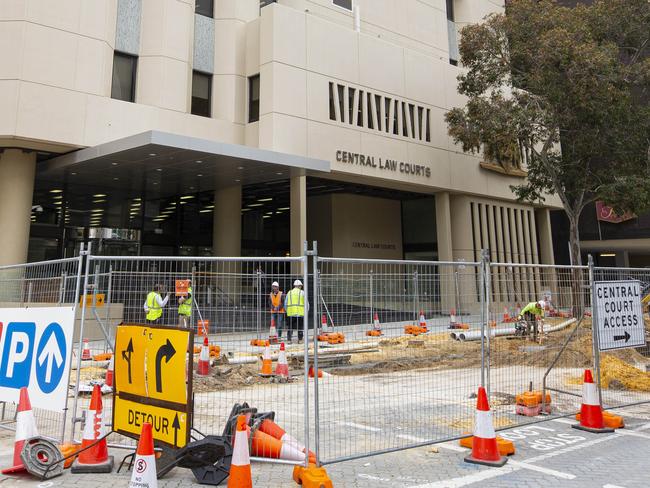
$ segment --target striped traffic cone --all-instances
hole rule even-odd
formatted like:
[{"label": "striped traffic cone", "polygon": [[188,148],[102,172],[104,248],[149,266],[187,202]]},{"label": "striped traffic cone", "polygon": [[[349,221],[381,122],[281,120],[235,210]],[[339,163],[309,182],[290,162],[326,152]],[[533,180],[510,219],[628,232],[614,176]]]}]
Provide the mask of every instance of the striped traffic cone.
[{"label": "striped traffic cone", "polygon": [[450,312],[450,323],[449,328],[453,329],[457,327],[456,309],[451,309]]},{"label": "striped traffic cone", "polygon": [[21,457],[21,453],[26,440],[39,436],[29,397],[27,387],[21,387],[19,401],[16,417],[16,430],[14,447],[13,466],[2,470],[2,474],[8,474],[26,471]]},{"label": "striped traffic cone", "polygon": [[103,421],[103,409],[101,391],[100,386],[96,384],[94,387],[89,407],[86,413],[85,423],[82,438],[81,452],[71,467],[71,473],[111,473],[113,466],[113,457],[108,455],[107,444],[105,438],[98,442],[97,441],[104,436]]},{"label": "striped traffic cone", "polygon": [[600,403],[597,389],[594,383],[591,370],[587,369],[584,373],[583,394],[580,416],[580,423],[571,426],[574,428],[594,433],[602,433],[613,432],[614,429],[605,427],[602,410]]},{"label": "striped traffic cone", "polygon": [[507,458],[500,455],[497,444],[496,436],[492,420],[492,415],[490,410],[485,387],[479,387],[476,411],[476,419],[472,444],[472,453],[463,460],[469,463],[478,464],[496,467],[501,467],[507,462]]},{"label": "striped traffic cone", "polygon": [[[260,425],[259,430],[264,433],[269,435],[285,443],[295,446],[301,453],[306,453],[307,449],[302,443],[288,433],[281,427],[273,421],[269,419],[265,419]],[[309,459],[310,463],[316,463],[315,454],[311,451],[309,451]]]},{"label": "striped traffic cone", "polygon": [[419,319],[419,325],[421,329],[425,332],[427,332],[427,323],[424,314],[422,310],[420,310]]},{"label": "striped traffic cone", "polygon": [[382,330],[380,321],[377,313],[374,314],[373,326],[374,330],[379,331],[381,331]]},{"label": "striped traffic cone", "polygon": [[133,466],[131,479],[129,483],[129,488],[157,488],[157,481],[156,460],[153,441],[152,430],[152,424],[143,422],[141,434],[138,444],[135,460]]},{"label": "striped traffic cone", "polygon": [[113,387],[114,377],[114,355],[111,355],[111,357],[108,366],[105,378],[105,385],[109,387]]},{"label": "striped traffic cone", "polygon": [[252,479],[248,441],[247,423],[245,415],[239,415],[237,419],[237,426],[234,441],[233,452],[228,482],[227,488],[252,488]]},{"label": "striped traffic cone", "polygon": [[275,321],[273,317],[272,316],[271,321],[269,336],[269,342],[272,344],[277,344],[278,340],[278,336]]},{"label": "striped traffic cone", "polygon": [[289,371],[285,348],[285,343],[280,343],[280,349],[275,371],[275,375],[282,378],[289,379]]},{"label": "striped traffic cone", "polygon": [[204,336],[204,342],[202,346],[197,366],[197,375],[206,376],[210,374],[210,360],[208,336]]},{"label": "striped traffic cone", "polygon": [[92,358],[91,353],[89,347],[89,343],[88,339],[83,339],[83,346],[81,360],[85,360],[84,361],[93,359]]},{"label": "striped traffic cone", "polygon": [[273,375],[272,365],[272,361],[270,351],[270,345],[268,340],[265,345],[262,361],[262,366],[259,375],[265,377]]},{"label": "striped traffic cone", "polygon": [[320,332],[324,334],[329,332],[328,324],[327,319],[325,314],[322,314],[321,319],[321,330]]},{"label": "striped traffic cone", "polygon": [[299,449],[296,445],[277,439],[270,435],[265,433],[258,429],[254,433],[252,437],[251,448],[250,452],[254,456],[266,458],[301,462],[305,460],[306,454]]}]

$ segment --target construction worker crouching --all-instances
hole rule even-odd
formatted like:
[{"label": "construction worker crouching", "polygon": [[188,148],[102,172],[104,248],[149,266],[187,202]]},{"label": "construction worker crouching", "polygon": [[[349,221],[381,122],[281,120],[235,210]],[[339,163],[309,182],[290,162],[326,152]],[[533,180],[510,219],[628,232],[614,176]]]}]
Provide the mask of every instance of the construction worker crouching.
[{"label": "construction worker crouching", "polygon": [[269,302],[271,313],[271,320],[275,322],[278,337],[281,341],[285,310],[283,304],[283,292],[279,290],[279,282],[272,282],[272,289],[269,295]]},{"label": "construction worker crouching", "polygon": [[286,313],[288,322],[287,333],[287,341],[292,342],[293,329],[297,329],[298,333],[298,342],[302,342],[304,333],[303,329],[305,312],[306,307],[305,294],[302,289],[303,285],[301,281],[297,279],[293,282],[294,288],[286,294],[284,306]]},{"label": "construction worker crouching", "polygon": [[178,302],[179,304],[178,309],[179,323],[179,327],[189,328],[191,323],[192,308],[193,302],[193,294],[191,284],[188,280],[189,285],[187,289],[187,295],[179,297]]},{"label": "construction worker crouching", "polygon": [[170,296],[169,292],[166,293],[166,297],[163,299],[161,295],[165,292],[162,284],[156,284],[151,292],[148,293],[143,307],[146,314],[146,318],[147,322],[158,323],[163,313],[163,309],[166,305]]},{"label": "construction worker crouching", "polygon": [[543,331],[543,323],[544,311],[547,303],[544,300],[540,300],[535,302],[531,302],[521,309],[519,313],[518,320],[526,320],[528,331],[528,333],[533,332],[533,340],[536,341],[538,334],[538,323],[541,334]]}]

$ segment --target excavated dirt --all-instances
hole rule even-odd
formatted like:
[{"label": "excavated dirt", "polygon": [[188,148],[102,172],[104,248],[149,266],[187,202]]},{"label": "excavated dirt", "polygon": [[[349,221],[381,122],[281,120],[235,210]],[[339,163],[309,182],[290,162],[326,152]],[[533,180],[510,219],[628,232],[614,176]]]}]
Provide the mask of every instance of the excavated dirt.
[{"label": "excavated dirt", "polygon": [[202,376],[194,375],[193,386],[193,392],[198,393],[216,391],[237,389],[248,386],[271,384],[272,379],[259,376],[257,364],[244,364],[242,365],[218,366],[211,369],[211,374],[208,376]]}]

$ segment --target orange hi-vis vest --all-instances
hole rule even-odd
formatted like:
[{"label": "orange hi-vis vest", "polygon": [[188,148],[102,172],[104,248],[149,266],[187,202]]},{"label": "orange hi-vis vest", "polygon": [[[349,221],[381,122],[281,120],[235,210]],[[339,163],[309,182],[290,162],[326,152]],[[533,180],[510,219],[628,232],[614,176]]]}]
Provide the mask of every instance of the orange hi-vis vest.
[{"label": "orange hi-vis vest", "polygon": [[276,294],[270,293],[270,297],[273,308],[278,308],[279,313],[284,313],[285,311],[283,307],[283,303],[282,298],[283,294],[281,290]]}]

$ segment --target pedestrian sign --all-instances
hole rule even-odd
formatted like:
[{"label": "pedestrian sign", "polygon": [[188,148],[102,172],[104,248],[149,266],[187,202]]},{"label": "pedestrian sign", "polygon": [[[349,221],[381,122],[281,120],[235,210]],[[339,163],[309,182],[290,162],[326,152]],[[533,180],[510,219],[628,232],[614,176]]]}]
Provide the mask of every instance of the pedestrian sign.
[{"label": "pedestrian sign", "polygon": [[50,308],[14,308],[0,309],[0,324],[3,324],[0,342],[0,401],[18,402],[20,387],[28,387],[30,399],[33,407],[57,411],[61,411],[65,408],[68,386],[74,322],[74,309],[67,307],[54,307]]},{"label": "pedestrian sign", "polygon": [[118,326],[116,331],[114,373],[115,393],[113,407],[113,429],[125,435],[138,437],[143,423],[148,422],[152,424],[154,439],[174,447],[182,447],[188,442],[190,429],[192,379],[193,333],[190,329],[147,325],[127,324]]},{"label": "pedestrian sign", "polygon": [[116,337],[114,370],[115,390],[119,393],[124,393],[181,404],[186,404],[188,399],[187,382],[188,375],[187,360],[187,352],[193,340],[188,329],[135,325],[121,325],[117,327]]},{"label": "pedestrian sign", "polygon": [[113,429],[126,435],[139,437],[142,430],[142,424],[146,422],[151,423],[153,436],[156,440],[177,448],[187,445],[189,434],[189,416],[187,412],[158,406],[143,404],[138,401],[132,401],[119,395],[115,400],[114,408]]},{"label": "pedestrian sign", "polygon": [[624,281],[609,281],[595,282],[593,291],[594,319],[598,336],[598,346],[600,351],[645,346],[645,330],[641,302],[641,291],[640,282],[635,280],[628,280]]}]

